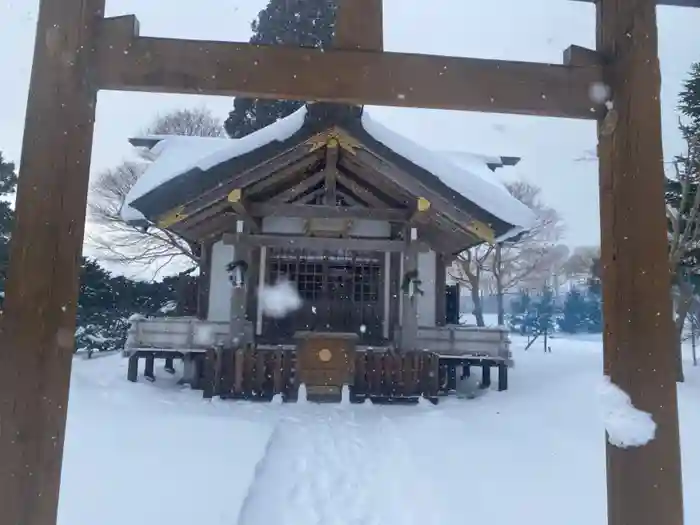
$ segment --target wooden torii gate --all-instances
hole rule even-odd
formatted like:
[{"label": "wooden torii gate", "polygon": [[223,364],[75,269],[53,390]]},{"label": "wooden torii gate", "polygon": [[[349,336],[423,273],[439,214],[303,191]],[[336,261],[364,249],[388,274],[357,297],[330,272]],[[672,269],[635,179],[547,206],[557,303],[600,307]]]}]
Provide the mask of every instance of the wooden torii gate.
[{"label": "wooden torii gate", "polygon": [[[599,132],[600,192],[605,333],[604,340],[605,369],[612,381],[629,393],[635,406],[652,414],[658,426],[656,438],[644,447],[624,450],[607,445],[609,525],[679,525],[683,523],[682,490],[664,202],[657,46],[656,4],[700,7],[700,0],[597,0],[597,51],[572,46],[564,54],[564,65],[540,64],[382,52],[382,0],[341,0],[333,51],[284,47],[139,37],[135,17],[104,18],[105,0],[41,0],[21,161],[9,274],[0,338],[0,525],[54,525],[56,518],[75,321],[79,262],[83,238],[96,94],[102,89],[294,99],[597,119]],[[591,102],[588,90],[598,81],[612,88],[608,104]]]}]

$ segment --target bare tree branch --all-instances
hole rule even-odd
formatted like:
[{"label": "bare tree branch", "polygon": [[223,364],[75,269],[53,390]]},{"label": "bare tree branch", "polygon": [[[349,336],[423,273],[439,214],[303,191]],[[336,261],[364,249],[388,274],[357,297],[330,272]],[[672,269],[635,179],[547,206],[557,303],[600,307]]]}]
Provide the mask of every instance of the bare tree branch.
[{"label": "bare tree branch", "polygon": [[[499,266],[493,246],[480,246],[462,253],[458,258],[450,273],[453,278],[468,287],[471,291],[477,324],[482,324],[483,320],[481,301],[481,292],[492,293],[509,291],[518,286],[529,284],[533,287],[541,287],[553,273],[559,271],[568,255],[568,249],[559,244],[564,231],[563,221],[557,211],[543,203],[540,196],[540,188],[526,181],[519,181],[506,184],[508,191],[516,198],[532,209],[536,216],[535,225],[528,231],[523,233],[515,241],[502,244]],[[500,287],[496,285],[500,278]]]},{"label": "bare tree branch", "polygon": [[[137,227],[126,223],[121,216],[121,209],[131,188],[148,167],[149,162],[156,159],[149,150],[141,151],[139,155],[143,161],[133,162],[125,162],[114,168],[100,173],[91,187],[88,208],[88,216],[96,231],[87,238],[100,257],[106,260],[122,264],[148,266],[155,265],[157,272],[174,262],[194,266],[199,265],[199,259],[192,251],[191,246],[171,232],[152,226],[145,228]],[[178,135],[216,137],[226,137],[221,121],[217,119],[205,108],[183,109],[156,118],[142,134],[149,135]]]}]

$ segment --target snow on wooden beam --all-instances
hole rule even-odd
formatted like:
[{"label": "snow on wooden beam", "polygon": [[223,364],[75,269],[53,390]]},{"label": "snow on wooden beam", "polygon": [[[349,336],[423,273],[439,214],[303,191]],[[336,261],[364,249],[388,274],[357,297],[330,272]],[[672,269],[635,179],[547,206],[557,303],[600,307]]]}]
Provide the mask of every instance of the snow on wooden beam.
[{"label": "snow on wooden beam", "polygon": [[101,36],[93,66],[97,85],[100,89],[248,97],[255,98],[321,101],[356,104],[432,108],[589,119],[597,118],[600,113],[589,97],[590,85],[601,82],[602,70],[598,65],[576,66],[398,53],[343,50],[327,50],[282,46],[263,46],[239,43],[139,37],[136,31],[137,24],[133,16],[102,20]]}]

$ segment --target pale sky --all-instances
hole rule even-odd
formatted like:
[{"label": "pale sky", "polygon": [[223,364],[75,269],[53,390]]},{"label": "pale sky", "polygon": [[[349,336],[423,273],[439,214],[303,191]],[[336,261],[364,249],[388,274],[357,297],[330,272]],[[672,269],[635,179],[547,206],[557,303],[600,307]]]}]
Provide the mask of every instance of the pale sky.
[{"label": "pale sky", "polygon": [[[521,164],[504,177],[523,177],[541,186],[545,200],[560,211],[567,225],[566,242],[574,246],[599,243],[598,198],[595,123],[571,120],[393,108],[371,108],[373,116],[387,125],[434,150],[455,150],[523,157]],[[591,4],[562,0],[385,0],[385,48],[394,51],[514,60],[560,63],[563,50],[571,44],[594,48],[595,9]],[[251,34],[250,24],[267,0],[107,0],[108,15],[135,13],[140,20],[142,35],[220,40],[247,41]],[[0,0],[0,62],[3,74],[0,120],[0,149],[9,160],[19,161],[38,0]],[[232,105],[231,98],[217,97],[101,92],[99,97],[91,173],[116,165],[131,152],[126,139],[144,128],[155,116],[180,107],[205,106],[224,119]],[[700,22],[700,9],[678,8],[659,8],[660,47],[665,158],[670,159],[684,148],[677,131],[676,100],[692,61],[700,61],[700,38],[696,35]]]}]

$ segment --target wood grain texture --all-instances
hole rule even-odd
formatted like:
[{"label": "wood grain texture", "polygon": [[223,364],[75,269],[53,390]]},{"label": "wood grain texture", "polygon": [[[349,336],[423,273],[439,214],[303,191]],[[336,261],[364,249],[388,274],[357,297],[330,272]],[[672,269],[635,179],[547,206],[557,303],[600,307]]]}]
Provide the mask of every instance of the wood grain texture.
[{"label": "wood grain texture", "polygon": [[80,256],[82,247],[96,96],[96,91],[88,82],[92,37],[98,17],[102,16],[105,0],[41,0],[20,166],[15,220],[10,251],[10,261],[0,339],[0,525],[54,525],[56,518],[71,364],[73,353]]},{"label": "wood grain texture", "polygon": [[605,82],[611,87],[616,119],[605,119],[599,123],[600,192],[604,322],[604,368],[613,382],[629,394],[635,407],[651,414],[657,425],[656,437],[644,447],[624,449],[607,444],[609,525],[682,525],[683,508],[672,315],[664,201],[664,180],[660,106],[660,78],[655,7],[653,0],[607,0],[598,5],[598,49],[609,61]]},{"label": "wood grain texture", "polygon": [[383,50],[383,0],[340,0],[336,17],[335,33],[332,46],[336,49],[378,51]]},{"label": "wood grain texture", "polygon": [[259,98],[321,101],[355,104],[430,108],[596,119],[596,108],[589,96],[590,85],[601,81],[601,68],[595,65],[573,66],[399,53],[347,50],[325,50],[280,46],[262,46],[240,43],[182,40],[124,35],[134,24],[128,16],[104,21],[97,63],[96,79],[101,89],[249,97]]}]

